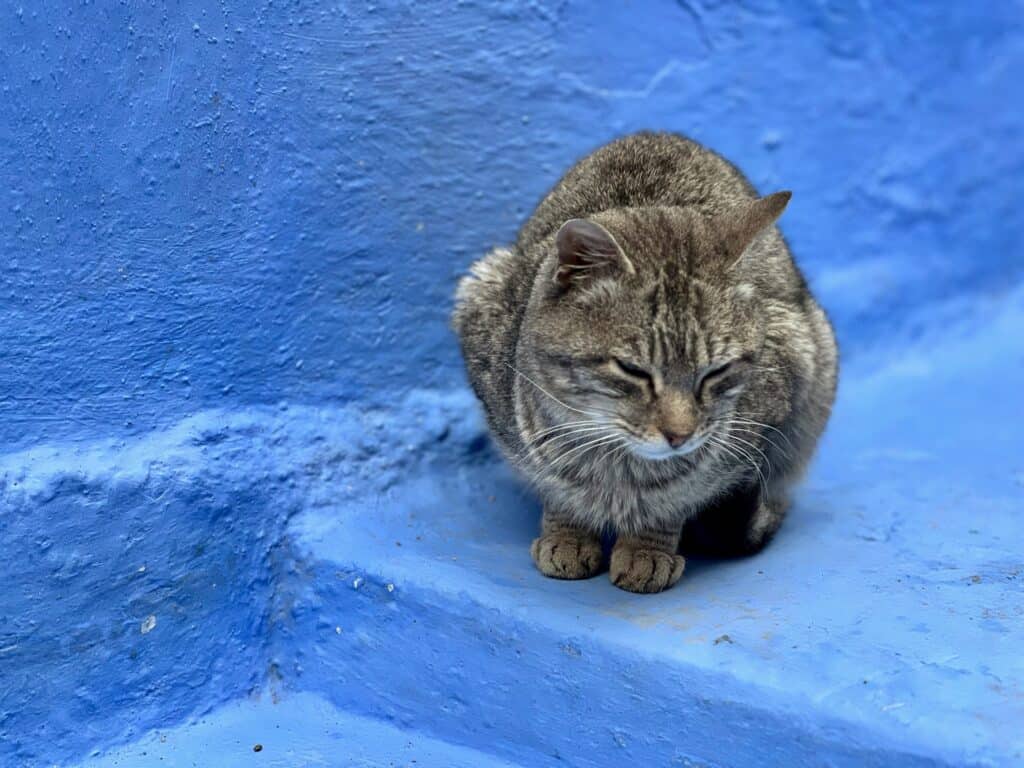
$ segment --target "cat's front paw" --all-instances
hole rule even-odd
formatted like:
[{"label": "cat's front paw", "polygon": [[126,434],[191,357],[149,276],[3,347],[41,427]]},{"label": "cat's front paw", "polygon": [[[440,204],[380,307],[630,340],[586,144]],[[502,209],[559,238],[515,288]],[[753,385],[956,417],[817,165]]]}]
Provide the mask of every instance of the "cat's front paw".
[{"label": "cat's front paw", "polygon": [[682,556],[655,549],[626,546],[616,546],[612,551],[609,576],[613,584],[622,589],[638,593],[657,593],[669,588],[678,582],[684,570],[685,561]]},{"label": "cat's front paw", "polygon": [[591,534],[585,533],[577,533],[564,530],[543,535],[532,542],[531,555],[538,569],[546,576],[561,579],[582,579],[589,578],[600,572],[603,564],[603,554],[600,540]]}]

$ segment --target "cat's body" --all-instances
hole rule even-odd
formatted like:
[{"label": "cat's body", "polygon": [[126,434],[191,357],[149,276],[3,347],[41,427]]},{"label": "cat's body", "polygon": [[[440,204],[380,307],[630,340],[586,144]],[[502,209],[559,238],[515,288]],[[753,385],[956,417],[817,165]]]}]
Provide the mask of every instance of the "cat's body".
[{"label": "cat's body", "polygon": [[836,383],[836,349],[831,327],[813,298],[773,223],[790,197],[783,193],[760,199],[739,171],[717,155],[676,134],[636,134],[609,144],[577,163],[547,195],[520,231],[515,247],[490,252],[460,284],[454,318],[471,382],[484,406],[490,428],[503,453],[535,485],[545,505],[541,537],[534,542],[533,557],[544,574],[581,579],[602,569],[599,533],[610,530],[619,536],[611,557],[611,577],[617,585],[636,591],[658,591],[674,584],[684,569],[678,546],[718,554],[737,554],[759,550],[779,526],[788,503],[787,491],[804,468],[828,419]]}]

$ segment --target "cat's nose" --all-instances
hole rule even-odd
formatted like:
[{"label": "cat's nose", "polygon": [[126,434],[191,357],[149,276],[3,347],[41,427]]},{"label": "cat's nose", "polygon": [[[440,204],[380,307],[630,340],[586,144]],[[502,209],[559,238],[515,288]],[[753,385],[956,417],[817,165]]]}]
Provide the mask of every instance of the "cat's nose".
[{"label": "cat's nose", "polygon": [[671,448],[676,449],[685,444],[692,434],[692,432],[683,434],[674,432],[666,429],[662,429],[662,433]]}]

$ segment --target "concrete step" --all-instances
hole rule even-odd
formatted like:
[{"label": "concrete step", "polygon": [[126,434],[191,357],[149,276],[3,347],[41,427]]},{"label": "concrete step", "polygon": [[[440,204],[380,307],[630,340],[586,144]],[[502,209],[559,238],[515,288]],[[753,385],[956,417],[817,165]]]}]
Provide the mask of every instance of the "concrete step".
[{"label": "concrete step", "polygon": [[305,509],[290,524],[300,568],[294,577],[295,602],[279,648],[285,678],[299,688],[318,691],[345,709],[373,715],[534,766],[701,765],[1003,765],[1024,760],[1024,565],[1020,544],[1024,483],[1019,419],[1005,413],[1024,383],[1024,359],[1006,360],[1004,338],[1024,330],[1024,314],[1017,303],[959,335],[943,333],[941,362],[930,337],[890,355],[883,350],[847,370],[833,426],[782,534],[762,555],[732,562],[690,562],[681,584],[660,596],[637,596],[617,590],[603,576],[584,582],[547,581],[532,568],[527,547],[537,528],[538,506],[503,466],[484,457],[412,476],[385,491],[340,505]]},{"label": "concrete step", "polygon": [[[97,749],[132,765],[173,733],[185,752],[153,754],[208,766],[250,765],[314,745],[322,765],[360,765],[355,759],[403,759],[403,739],[435,749],[450,764],[467,749],[471,766],[504,760],[522,766],[1009,765],[1024,763],[1024,563],[1021,553],[1024,470],[1019,408],[1024,359],[1007,354],[1005,341],[1024,332],[1024,293],[970,316],[954,312],[928,335],[862,354],[845,369],[833,425],[786,525],[770,549],[747,561],[690,562],[681,584],[659,596],[619,592],[602,576],[586,582],[547,581],[534,570],[527,551],[537,526],[538,504],[493,454],[468,393],[415,393],[393,411],[287,406],[201,414],[141,438],[43,446],[0,457],[0,539],[18,571],[18,588],[0,591],[0,766],[76,765]],[[279,708],[245,699],[269,686],[284,696]],[[287,738],[274,742],[265,733],[295,712]],[[344,735],[361,730],[377,735],[367,741]],[[213,711],[204,724],[177,727]]]},{"label": "concrete step", "polygon": [[513,764],[501,761],[470,749],[444,743],[379,721],[342,712],[320,697],[306,693],[295,693],[279,701],[269,696],[231,703],[207,715],[173,728],[156,730],[135,743],[86,760],[80,764],[80,768],[287,768],[514,768]]}]

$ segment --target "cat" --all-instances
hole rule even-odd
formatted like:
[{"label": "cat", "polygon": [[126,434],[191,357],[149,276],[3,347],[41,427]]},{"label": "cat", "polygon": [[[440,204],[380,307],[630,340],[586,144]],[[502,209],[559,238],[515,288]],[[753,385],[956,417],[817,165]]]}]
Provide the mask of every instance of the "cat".
[{"label": "cat", "polygon": [[680,134],[643,132],[615,140],[576,163],[539,204],[510,247],[493,249],[458,283],[453,319],[472,388],[481,402],[494,439],[508,460],[534,485],[543,504],[540,536],[532,543],[531,556],[542,574],[561,579],[586,579],[604,570],[603,534],[615,534],[607,570],[614,585],[633,592],[655,593],[673,586],[683,574],[686,554],[735,557],[760,551],[779,529],[789,503],[789,491],[807,464],[830,415],[837,382],[837,348],[831,324],[812,296],[775,223],[791,198],[788,191],[760,197],[739,170],[718,155]]}]

